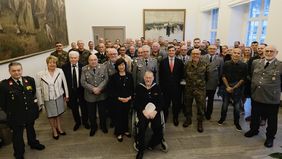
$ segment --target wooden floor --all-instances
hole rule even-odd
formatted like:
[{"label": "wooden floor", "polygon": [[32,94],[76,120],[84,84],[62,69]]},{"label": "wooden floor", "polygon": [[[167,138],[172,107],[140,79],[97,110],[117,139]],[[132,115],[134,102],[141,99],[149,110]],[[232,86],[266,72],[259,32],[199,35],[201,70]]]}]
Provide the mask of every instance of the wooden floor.
[{"label": "wooden floor", "polygon": [[[221,103],[220,101],[216,101],[213,115],[211,120],[204,122],[204,133],[198,133],[196,129],[197,122],[195,120],[195,114],[192,125],[186,129],[182,127],[184,117],[181,113],[180,124],[178,127],[173,126],[171,119],[166,125],[165,138],[169,146],[169,152],[165,153],[157,149],[150,151],[146,151],[144,155],[144,159],[265,159],[272,158],[267,155],[276,152],[282,152],[281,145],[282,147],[282,112],[280,111],[278,130],[273,148],[265,148],[263,144],[265,140],[265,127],[261,127],[259,135],[252,138],[246,138],[242,135],[249,129],[249,124],[243,120],[243,115],[241,115],[241,121],[240,121],[243,131],[241,132],[237,132],[233,124],[233,109],[230,107],[227,120],[221,127],[217,123],[219,118]],[[36,122],[35,129],[36,127],[37,136],[41,143],[45,145],[46,149],[42,151],[31,150],[27,145],[25,148],[25,158],[30,159],[116,159],[135,159],[136,153],[133,147],[133,139],[127,138],[125,137],[123,142],[119,143],[113,135],[113,129],[109,129],[109,134],[103,134],[100,129],[93,138],[89,136],[89,131],[82,127],[75,132],[72,129],[74,125],[71,111],[68,109],[63,115],[63,127],[68,134],[65,136],[61,136],[59,140],[53,140],[49,124],[45,112],[41,113],[40,117]],[[13,155],[12,144],[2,147],[0,150],[0,159],[6,159],[13,158]]]}]

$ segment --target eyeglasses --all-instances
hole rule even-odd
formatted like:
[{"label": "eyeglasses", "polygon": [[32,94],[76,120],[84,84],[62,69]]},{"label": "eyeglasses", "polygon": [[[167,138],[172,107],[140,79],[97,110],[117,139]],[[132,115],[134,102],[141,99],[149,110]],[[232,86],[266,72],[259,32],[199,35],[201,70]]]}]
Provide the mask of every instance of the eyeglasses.
[{"label": "eyeglasses", "polygon": [[265,52],[274,53],[276,51],[272,50],[265,50]]}]

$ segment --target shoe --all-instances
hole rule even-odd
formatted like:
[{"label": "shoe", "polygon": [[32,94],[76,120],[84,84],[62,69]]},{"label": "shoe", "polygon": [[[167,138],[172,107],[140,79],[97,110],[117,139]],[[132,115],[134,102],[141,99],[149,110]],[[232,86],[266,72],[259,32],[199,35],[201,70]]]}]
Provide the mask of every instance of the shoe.
[{"label": "shoe", "polygon": [[96,130],[95,129],[91,129],[90,132],[90,136],[94,136],[96,132]]},{"label": "shoe", "polygon": [[75,124],[74,129],[73,127],[73,131],[75,131],[79,129],[80,125],[81,124]]},{"label": "shoe", "polygon": [[123,134],[129,138],[131,138],[131,134],[128,132],[126,132]]},{"label": "shoe", "polygon": [[15,159],[24,159],[24,157],[22,156],[15,156]]},{"label": "shoe", "polygon": [[198,121],[198,125],[197,130],[200,134],[201,133],[203,132],[203,126],[202,121]]},{"label": "shoe", "polygon": [[179,124],[178,118],[173,118],[173,122],[174,126],[178,126]]},{"label": "shoe", "polygon": [[261,119],[263,120],[260,121],[260,126],[265,126],[266,124],[266,120]]},{"label": "shoe", "polygon": [[168,152],[168,146],[164,139],[162,139],[161,144],[161,151],[166,152]]},{"label": "shoe", "polygon": [[205,116],[207,120],[210,120],[211,119],[211,115],[210,115],[206,113]]},{"label": "shoe", "polygon": [[269,148],[273,147],[273,139],[266,139],[265,143],[264,144],[265,147]]},{"label": "shoe", "polygon": [[144,154],[144,152],[143,151],[139,151],[137,154],[136,159],[142,159]]},{"label": "shoe", "polygon": [[122,135],[118,135],[117,138],[118,141],[121,142],[123,141],[123,136]]},{"label": "shoe", "polygon": [[259,132],[257,131],[250,130],[244,134],[244,136],[249,138],[255,136],[256,134],[257,136]]},{"label": "shoe", "polygon": [[224,121],[225,120],[221,118],[218,122],[218,125],[222,125]]},{"label": "shoe", "polygon": [[30,145],[31,150],[32,149],[41,150],[45,149],[45,146],[39,143],[36,143],[38,144]]},{"label": "shoe", "polygon": [[85,129],[90,129],[90,125],[87,123],[84,124]]},{"label": "shoe", "polygon": [[66,132],[62,131],[64,132],[60,132],[58,129],[56,129],[58,134],[61,135],[65,136],[66,134]]},{"label": "shoe", "polygon": [[59,135],[55,136],[56,135],[53,135],[53,139],[58,140],[59,139]]},{"label": "shoe", "polygon": [[235,124],[236,130],[238,131],[242,131],[242,129],[240,125],[241,124]]},{"label": "shoe", "polygon": [[108,133],[108,129],[106,128],[102,128],[102,132],[106,134]]},{"label": "shoe", "polygon": [[251,116],[249,116],[245,118],[245,121],[249,122],[250,120],[251,122]]},{"label": "shoe", "polygon": [[183,127],[187,127],[192,124],[191,118],[187,118],[185,121],[184,120]]}]

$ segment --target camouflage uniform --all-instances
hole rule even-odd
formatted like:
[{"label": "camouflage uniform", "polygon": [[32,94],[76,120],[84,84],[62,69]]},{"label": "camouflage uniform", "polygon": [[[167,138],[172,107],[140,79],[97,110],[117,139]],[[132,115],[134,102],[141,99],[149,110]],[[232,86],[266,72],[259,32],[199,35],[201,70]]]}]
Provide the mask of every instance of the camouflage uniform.
[{"label": "camouflage uniform", "polygon": [[56,51],[55,51],[50,54],[58,58],[57,65],[58,68],[62,68],[62,64],[63,65],[69,61],[68,52],[64,51],[60,52],[60,53]]},{"label": "camouflage uniform", "polygon": [[192,115],[192,107],[193,99],[195,98],[198,111],[197,114],[197,118],[198,122],[203,120],[205,107],[206,102],[205,97],[206,99],[206,86],[207,68],[207,64],[203,61],[200,60],[198,64],[193,64],[192,61],[188,61],[187,65],[185,66],[185,70],[184,74],[186,82],[185,99],[186,103],[185,101],[184,113],[187,119],[191,119]]},{"label": "camouflage uniform", "polygon": [[88,59],[91,54],[92,53],[88,50],[84,49],[83,51],[79,51],[78,49],[78,51],[80,55],[79,58],[79,62],[84,66],[88,64]]}]

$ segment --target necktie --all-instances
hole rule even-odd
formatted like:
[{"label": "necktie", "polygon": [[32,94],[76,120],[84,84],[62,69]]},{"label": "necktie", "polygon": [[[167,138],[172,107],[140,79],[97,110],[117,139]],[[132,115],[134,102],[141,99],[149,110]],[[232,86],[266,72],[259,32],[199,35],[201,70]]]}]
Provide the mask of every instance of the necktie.
[{"label": "necktie", "polygon": [[169,63],[170,67],[170,71],[173,72],[174,64],[173,58],[170,59],[170,65]]},{"label": "necktie", "polygon": [[17,84],[21,87],[23,87],[23,86],[20,80],[17,80]]},{"label": "necktie", "polygon": [[77,88],[77,81],[76,68],[75,70],[76,65],[71,66],[73,67],[72,73],[73,72],[72,76],[73,88]]},{"label": "necktie", "polygon": [[210,56],[210,62],[212,62],[212,56]]},{"label": "necktie", "polygon": [[185,57],[184,55],[182,61],[183,59],[183,63],[185,63]]},{"label": "necktie", "polygon": [[269,64],[268,60],[264,67],[264,69],[267,68],[270,63]]},{"label": "necktie", "polygon": [[148,60],[146,58],[145,61],[146,67],[148,64]]},{"label": "necktie", "polygon": [[93,70],[93,71],[95,75],[96,70],[95,67]]}]

